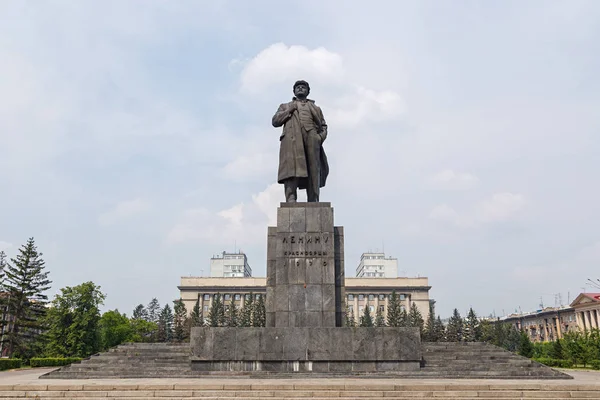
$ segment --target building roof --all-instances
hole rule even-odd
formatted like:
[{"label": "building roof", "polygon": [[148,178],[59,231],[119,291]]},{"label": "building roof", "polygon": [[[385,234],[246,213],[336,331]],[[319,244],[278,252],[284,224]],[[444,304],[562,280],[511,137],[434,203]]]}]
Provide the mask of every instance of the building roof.
[{"label": "building roof", "polygon": [[590,303],[595,303],[600,302],[600,293],[582,293],[571,303],[571,307],[576,307],[574,306]]}]

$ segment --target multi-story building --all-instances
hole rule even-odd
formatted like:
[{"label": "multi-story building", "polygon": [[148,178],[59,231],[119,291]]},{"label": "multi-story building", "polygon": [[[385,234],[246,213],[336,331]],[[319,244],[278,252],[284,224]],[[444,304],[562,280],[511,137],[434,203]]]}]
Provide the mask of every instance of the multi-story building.
[{"label": "multi-story building", "polygon": [[[428,278],[422,277],[418,278],[384,278],[378,279],[356,278],[346,278],[345,284],[346,302],[349,311],[357,318],[364,312],[365,307],[369,307],[373,316],[379,308],[386,317],[390,294],[395,291],[401,302],[401,306],[407,309],[414,303],[420,311],[424,319],[428,318],[430,300]],[[207,316],[215,294],[219,294],[227,307],[233,300],[239,308],[243,307],[245,300],[251,295],[266,294],[266,278],[233,278],[181,277],[181,281],[179,286],[180,296],[190,313],[198,300],[203,316]]]},{"label": "multi-story building", "polygon": [[356,270],[356,278],[398,278],[398,262],[397,258],[385,257],[385,253],[363,253],[361,257],[360,262]]},{"label": "multi-story building", "polygon": [[524,330],[533,342],[547,342],[562,338],[565,333],[579,330],[573,307],[548,307],[543,309],[528,313],[518,314],[513,314],[500,318],[498,322],[504,322],[509,323],[519,330]]},{"label": "multi-story building", "polygon": [[210,261],[210,277],[252,277],[252,270],[248,263],[247,257],[243,252],[231,253],[224,252],[220,256],[212,257]]},{"label": "multi-story building", "polygon": [[577,322],[581,330],[600,329],[600,293],[581,293],[571,304],[577,319]]}]

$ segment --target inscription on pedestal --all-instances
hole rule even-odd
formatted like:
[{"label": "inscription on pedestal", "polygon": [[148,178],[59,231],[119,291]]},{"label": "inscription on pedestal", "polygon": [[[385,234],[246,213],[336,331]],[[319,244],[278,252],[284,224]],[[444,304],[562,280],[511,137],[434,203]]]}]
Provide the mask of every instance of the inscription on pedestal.
[{"label": "inscription on pedestal", "polygon": [[271,293],[275,300],[266,302],[266,318],[267,326],[276,327],[330,327],[341,326],[341,298],[344,281],[340,277],[339,269],[343,266],[343,251],[340,245],[344,235],[339,235],[340,229],[333,227],[333,210],[329,203],[297,203],[293,205],[283,203],[277,214],[278,227],[269,227],[268,242],[267,293]]}]

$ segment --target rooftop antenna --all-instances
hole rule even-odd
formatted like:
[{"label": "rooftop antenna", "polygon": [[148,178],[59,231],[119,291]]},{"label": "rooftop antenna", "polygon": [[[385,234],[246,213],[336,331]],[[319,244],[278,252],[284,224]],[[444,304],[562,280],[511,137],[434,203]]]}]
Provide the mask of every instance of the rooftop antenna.
[{"label": "rooftop antenna", "polygon": [[543,301],[543,297],[541,295],[540,298],[540,303],[539,305],[542,310],[544,307]]}]

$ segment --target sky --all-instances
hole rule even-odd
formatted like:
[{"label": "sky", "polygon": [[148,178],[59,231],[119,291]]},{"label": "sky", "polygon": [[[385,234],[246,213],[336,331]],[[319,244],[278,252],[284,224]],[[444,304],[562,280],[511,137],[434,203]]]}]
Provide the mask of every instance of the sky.
[{"label": "sky", "polygon": [[162,305],[177,298],[180,277],[209,275],[209,258],[224,251],[243,250],[256,276],[265,276],[267,226],[274,225],[277,205],[284,200],[283,187],[276,183],[280,131],[269,123],[279,104],[291,100],[293,82],[301,78],[311,83],[310,97],[321,107],[330,130],[325,146],[331,170],[320,200],[333,203],[336,225],[345,227],[346,274],[353,277],[362,252],[380,250],[398,259],[400,275],[428,277],[437,312],[447,318],[455,307],[463,314],[472,306],[479,315],[500,315],[571,302],[584,289],[588,278],[600,278],[600,218],[598,174],[600,167],[600,52],[600,3],[596,1],[359,1],[343,0],[287,2],[271,1],[54,1],[0,0],[0,248],[12,258],[29,237],[34,237],[52,279],[51,297],[62,288],[92,280],[107,295],[104,310],[117,308],[129,315],[135,306],[157,297]]}]

